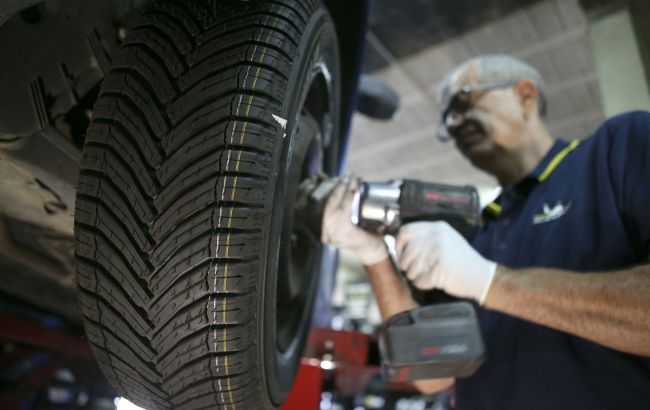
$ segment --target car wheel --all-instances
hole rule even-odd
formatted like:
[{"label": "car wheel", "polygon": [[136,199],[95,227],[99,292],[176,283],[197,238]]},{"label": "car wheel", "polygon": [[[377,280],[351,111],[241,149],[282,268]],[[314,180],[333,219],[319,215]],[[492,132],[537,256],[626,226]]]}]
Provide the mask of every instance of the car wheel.
[{"label": "car wheel", "polygon": [[86,332],[101,369],[120,394],[146,409],[165,408],[278,408],[290,389],[304,345],[324,249],[294,218],[293,204],[300,181],[319,171],[336,172],[339,124],[339,57],[334,25],[324,5],[315,0],[234,1],[156,1],[146,7],[130,27],[102,85],[84,145],[75,213],[75,244],[79,296]]}]

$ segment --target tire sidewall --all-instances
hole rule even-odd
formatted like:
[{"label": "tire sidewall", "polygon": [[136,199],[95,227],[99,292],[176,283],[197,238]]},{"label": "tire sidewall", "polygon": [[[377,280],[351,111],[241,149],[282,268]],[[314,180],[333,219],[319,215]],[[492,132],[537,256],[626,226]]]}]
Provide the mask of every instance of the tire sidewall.
[{"label": "tire sidewall", "polygon": [[[303,317],[295,339],[287,351],[281,355],[276,351],[276,313],[277,279],[284,208],[292,205],[287,203],[287,190],[285,166],[289,161],[294,144],[295,132],[301,108],[305,102],[310,86],[317,75],[326,69],[329,75],[328,83],[330,94],[332,137],[329,146],[325,147],[324,166],[332,171],[336,169],[336,158],[339,134],[339,114],[337,110],[340,97],[339,61],[338,48],[334,25],[326,10],[322,6],[312,14],[300,43],[294,67],[288,81],[288,86],[282,106],[284,107],[281,117],[287,119],[286,138],[283,131],[278,137],[283,140],[274,156],[277,161],[272,168],[278,171],[273,184],[275,191],[272,197],[270,227],[268,231],[266,264],[260,276],[261,283],[258,288],[262,296],[259,300],[258,310],[260,341],[258,352],[259,362],[266,379],[264,387],[273,407],[279,406],[286,398],[296,374],[308,330],[315,293],[318,283],[318,275],[314,274],[311,283]],[[317,260],[315,264],[316,269],[320,269],[321,261]]]}]

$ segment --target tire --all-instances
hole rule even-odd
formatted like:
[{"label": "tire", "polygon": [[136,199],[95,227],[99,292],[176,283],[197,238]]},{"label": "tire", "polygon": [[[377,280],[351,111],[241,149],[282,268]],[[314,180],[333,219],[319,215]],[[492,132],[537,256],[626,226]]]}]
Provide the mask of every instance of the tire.
[{"label": "tire", "polygon": [[339,58],[334,25],[324,6],[318,0],[228,1],[176,1],[156,1],[145,8],[132,26],[101,87],[84,145],[75,214],[75,248],[79,299],[87,336],[102,370],[119,394],[147,409],[181,408],[268,409],[280,407],[291,387],[305,342],[324,248],[294,221],[292,207],[299,181],[320,170],[334,174],[337,165],[339,118]]}]

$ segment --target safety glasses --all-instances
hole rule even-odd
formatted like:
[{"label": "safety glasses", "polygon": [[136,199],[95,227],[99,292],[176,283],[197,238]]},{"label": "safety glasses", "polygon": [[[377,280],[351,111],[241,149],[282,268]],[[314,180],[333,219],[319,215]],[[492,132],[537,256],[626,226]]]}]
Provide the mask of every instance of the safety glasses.
[{"label": "safety glasses", "polygon": [[442,141],[447,141],[451,140],[450,128],[455,128],[461,125],[465,120],[465,114],[471,109],[473,104],[470,98],[471,94],[493,90],[507,88],[515,84],[517,81],[510,81],[506,82],[491,83],[475,86],[463,86],[450,97],[442,113],[441,120],[438,125],[436,131],[437,138]]}]

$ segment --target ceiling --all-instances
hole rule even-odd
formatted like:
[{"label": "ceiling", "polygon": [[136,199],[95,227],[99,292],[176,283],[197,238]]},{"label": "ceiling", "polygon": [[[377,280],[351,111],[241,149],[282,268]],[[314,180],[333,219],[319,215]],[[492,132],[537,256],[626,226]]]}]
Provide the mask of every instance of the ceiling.
[{"label": "ceiling", "polygon": [[473,0],[439,1],[412,0],[400,3],[392,0],[376,0],[368,35],[368,59],[365,71],[387,82],[401,95],[402,105],[399,113],[391,122],[376,121],[360,115],[354,117],[348,155],[347,169],[369,180],[380,180],[396,178],[414,178],[456,184],[472,184],[487,192],[491,191],[498,185],[492,177],[475,169],[457,153],[453,144],[439,142],[434,137],[435,123],[440,114],[433,97],[436,85],[449,70],[467,59],[480,54],[508,53],[529,63],[539,70],[548,83],[548,125],[553,134],[566,139],[582,138],[590,134],[603,119],[601,102],[588,32],[587,19],[577,0],[513,1],[502,0],[486,1]]},{"label": "ceiling", "polygon": [[[391,0],[374,0],[369,24],[372,32],[390,52],[394,58],[400,60],[429,48],[444,41],[465,33],[481,25],[529,5],[539,0],[414,0],[403,2]],[[389,64],[376,49],[370,47],[367,54],[365,67],[367,71],[374,71]]]}]

